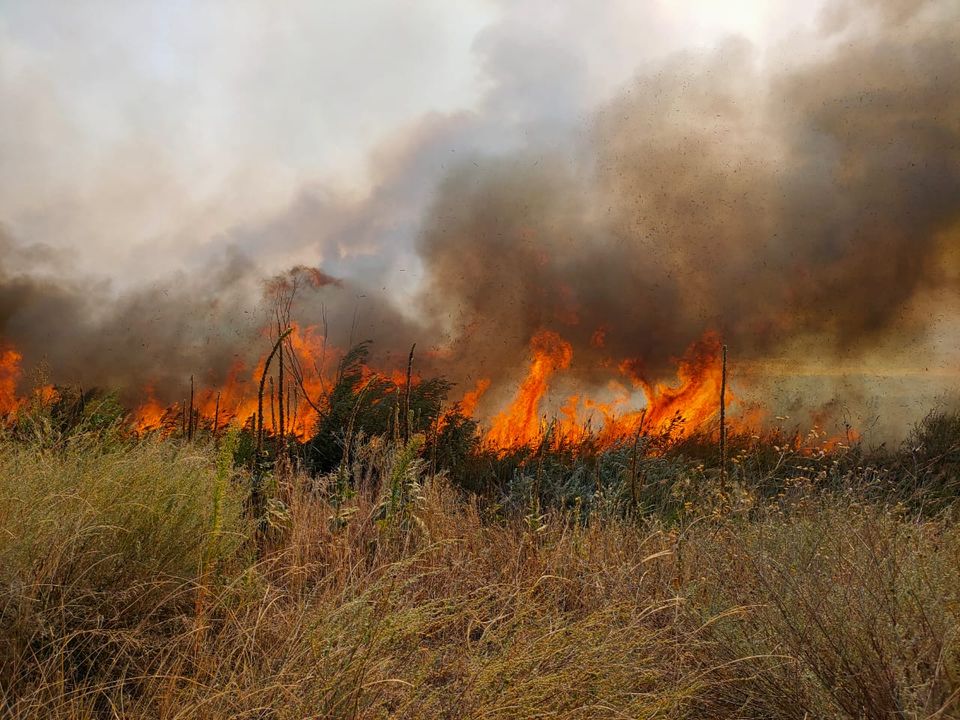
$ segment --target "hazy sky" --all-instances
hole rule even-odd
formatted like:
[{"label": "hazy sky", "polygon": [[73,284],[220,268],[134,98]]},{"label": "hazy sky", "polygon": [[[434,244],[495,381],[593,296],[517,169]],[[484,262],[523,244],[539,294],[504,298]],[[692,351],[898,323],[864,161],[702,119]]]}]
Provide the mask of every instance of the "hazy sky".
[{"label": "hazy sky", "polygon": [[[460,122],[470,128],[450,131],[444,148],[451,153],[509,141],[534,128],[574,125],[647,63],[684,49],[712,47],[734,33],[754,44],[758,62],[777,60],[764,50],[805,31],[816,15],[813,8],[786,0],[591,1],[365,0],[346,2],[239,0],[229,2],[1,0],[0,15],[0,221],[17,244],[70,248],[63,261],[79,272],[103,275],[119,286],[191,265],[211,247],[238,241],[245,252],[273,268],[293,261],[330,262],[320,243],[293,242],[281,237],[284,218],[306,198],[323,198],[336,208],[362,201],[417,135]],[[442,158],[435,154],[416,175],[425,186],[442,173]],[[373,252],[386,239],[355,231],[358,253]],[[412,229],[398,218],[390,243]],[[406,201],[411,219],[420,211],[412,194]],[[352,240],[336,241],[341,255]]]}]

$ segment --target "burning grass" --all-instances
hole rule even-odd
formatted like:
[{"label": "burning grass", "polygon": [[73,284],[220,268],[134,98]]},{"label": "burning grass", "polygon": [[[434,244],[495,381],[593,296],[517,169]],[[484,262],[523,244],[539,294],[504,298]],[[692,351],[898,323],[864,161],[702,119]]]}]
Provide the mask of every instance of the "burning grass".
[{"label": "burning grass", "polygon": [[[668,433],[675,436],[702,427],[717,416],[722,381],[720,336],[709,332],[691,345],[677,363],[675,384],[650,379],[640,358],[605,358],[599,366],[609,378],[604,388],[582,388],[553,411],[554,418],[547,423],[551,388],[574,361],[573,346],[555,331],[541,330],[530,339],[529,363],[511,398],[499,408],[494,404],[481,411],[492,382],[482,377],[471,387],[448,399],[453,387],[442,378],[429,379],[411,374],[410,383],[442,390],[440,401],[454,400],[451,412],[479,423],[478,437],[486,449],[505,453],[540,445],[548,433],[552,442],[578,442],[588,437],[609,447],[644,433]],[[373,368],[369,363],[369,343],[362,343],[345,351],[327,345],[325,333],[315,326],[304,326],[291,322],[285,336],[276,340],[279,357],[272,368],[266,355],[250,370],[238,360],[229,370],[225,383],[217,387],[194,388],[192,375],[183,401],[171,403],[159,400],[152,383],[134,391],[128,421],[136,432],[191,435],[198,430],[216,431],[259,423],[268,433],[308,443],[329,417],[340,411],[333,405],[347,393],[359,404],[397,408],[407,389],[407,374],[395,368]],[[29,400],[16,393],[22,382],[21,355],[11,348],[0,353],[0,419],[19,411]],[[730,420],[734,426],[747,427],[745,416]],[[439,427],[445,420],[437,409],[432,418]],[[736,401],[727,391],[725,406]],[[55,388],[47,386],[43,392],[52,397]]]}]

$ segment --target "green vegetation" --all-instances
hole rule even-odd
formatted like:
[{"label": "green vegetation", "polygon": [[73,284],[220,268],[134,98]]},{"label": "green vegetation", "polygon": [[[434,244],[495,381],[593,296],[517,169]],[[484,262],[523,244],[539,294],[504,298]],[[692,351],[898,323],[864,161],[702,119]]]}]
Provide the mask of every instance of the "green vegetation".
[{"label": "green vegetation", "polygon": [[[340,448],[322,472],[310,466],[310,445],[293,447],[291,461],[256,463],[247,430],[194,438],[131,437],[111,400],[26,408],[0,439],[0,716],[12,718],[863,718],[960,718],[960,538],[956,500],[960,463],[960,421],[952,415],[932,415],[901,448],[873,450],[842,445],[827,449],[816,436],[730,437],[728,478],[721,481],[712,440],[695,436],[678,443],[651,436],[614,448],[550,445],[504,456],[480,452],[459,420],[446,447],[435,432],[439,398],[411,392],[411,438],[405,443],[396,431],[396,411],[367,413],[351,390],[342,424],[322,428],[328,448]],[[249,495],[255,481],[264,494],[263,517],[253,522]],[[389,388],[367,388],[386,408]]]}]

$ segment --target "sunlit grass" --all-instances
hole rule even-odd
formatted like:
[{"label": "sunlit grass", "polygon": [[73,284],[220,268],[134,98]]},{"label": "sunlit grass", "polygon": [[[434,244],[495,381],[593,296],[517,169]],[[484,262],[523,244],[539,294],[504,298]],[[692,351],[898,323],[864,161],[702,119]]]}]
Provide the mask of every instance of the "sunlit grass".
[{"label": "sunlit grass", "polygon": [[404,448],[375,437],[358,447],[344,493],[342,470],[327,478],[269,477],[268,524],[256,543],[245,505],[250,479],[221,448],[160,440],[120,441],[93,434],[51,446],[37,442],[6,440],[0,443],[0,713],[10,718],[388,718],[587,718],[952,717],[960,707],[960,532],[948,512],[929,517],[838,490],[818,494],[806,486],[772,495],[741,481],[722,494],[694,461],[651,460],[645,476],[647,511],[638,515],[618,501],[550,502],[547,488],[570,493],[577,483],[543,477],[542,496],[500,503],[467,495]]}]

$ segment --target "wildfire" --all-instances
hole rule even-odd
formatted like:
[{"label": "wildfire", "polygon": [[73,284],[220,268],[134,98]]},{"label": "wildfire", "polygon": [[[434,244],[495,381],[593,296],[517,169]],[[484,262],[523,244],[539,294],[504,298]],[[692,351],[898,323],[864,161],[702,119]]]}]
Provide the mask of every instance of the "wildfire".
[{"label": "wildfire", "polygon": [[[555,331],[542,330],[531,337],[529,366],[513,397],[494,415],[481,439],[487,448],[500,451],[538,445],[548,433],[551,442],[576,443],[587,439],[604,448],[633,438],[639,433],[675,438],[707,426],[718,414],[722,379],[721,338],[711,331],[692,344],[677,362],[676,381],[672,384],[651,380],[640,358],[602,358],[596,368],[610,373],[608,384],[592,393],[582,391],[548,403],[551,387],[574,363],[573,346]],[[335,381],[327,369],[336,368],[344,353],[328,346],[318,327],[294,325],[282,350],[284,374],[281,386],[279,353],[264,384],[263,425],[266,432],[308,440],[314,433]],[[130,426],[138,433],[214,432],[255,422],[259,407],[258,396],[266,355],[253,368],[237,361],[219,387],[197,387],[177,403],[162,402],[149,384],[141,392],[142,401],[129,413]],[[25,400],[17,395],[22,357],[13,347],[0,349],[0,418],[24,408]],[[491,379],[481,378],[437,423],[438,430],[452,411],[483,421],[490,404]],[[764,424],[756,409],[745,408],[739,418],[728,418],[729,429],[737,432]],[[376,373],[370,367],[362,370],[363,381],[377,374],[401,389],[407,381],[405,368]],[[603,350],[606,330],[602,328],[593,334],[591,347]],[[49,402],[57,396],[49,386],[36,396]],[[727,406],[735,400],[729,389],[725,396]],[[858,437],[849,429],[843,440]],[[410,380],[415,385],[423,380],[415,375]]]},{"label": "wildfire", "polygon": [[133,413],[131,419],[133,426],[140,432],[157,429],[164,425],[164,422],[168,415],[169,408],[157,401],[154,395],[154,389],[149,385],[145,390],[147,396],[145,401],[139,405]]},{"label": "wildfire", "polygon": [[[305,441],[314,430],[318,416],[317,410],[330,385],[330,379],[324,376],[324,363],[327,353],[325,342],[315,326],[302,327],[293,323],[293,330],[285,344],[287,354],[285,361],[286,375],[282,391],[272,378],[264,393],[265,428],[277,433],[282,401],[283,432]],[[191,421],[189,403],[185,400],[179,405],[166,405],[156,400],[151,386],[145,389],[146,398],[132,413],[132,424],[138,432],[161,430],[192,423],[194,428],[222,429],[232,425],[242,425],[257,415],[259,404],[258,392],[266,358],[262,358],[251,372],[240,360],[231,367],[223,386],[199,389],[193,405],[194,416]],[[331,350],[335,360],[338,353]],[[305,400],[306,394],[312,402]]]},{"label": "wildfire", "polygon": [[0,416],[12,413],[19,407],[20,401],[16,393],[17,385],[21,376],[20,363],[23,357],[13,349],[0,349]]},{"label": "wildfire", "polygon": [[507,410],[495,417],[485,439],[487,444],[500,448],[529,445],[537,441],[542,433],[539,412],[541,400],[548,389],[551,376],[557,371],[568,367],[573,357],[572,346],[553,331],[541,331],[535,335],[531,342],[532,359],[527,376],[521,384],[515,397]]},{"label": "wildfire", "polygon": [[[609,445],[633,436],[638,432],[679,434],[701,426],[718,413],[722,375],[720,360],[722,345],[717,333],[709,333],[689,348],[678,364],[676,385],[649,382],[640,370],[640,363],[634,360],[621,361],[618,367],[620,374],[629,380],[634,390],[642,392],[646,403],[641,407],[634,407],[633,391],[614,380],[608,385],[615,399],[604,401],[579,395],[570,396],[549,426],[553,439],[570,442],[591,434],[600,444]],[[569,367],[573,358],[572,347],[556,333],[545,331],[536,334],[531,342],[531,362],[526,376],[508,409],[495,417],[484,439],[488,447],[507,449],[532,445],[540,441],[547,427],[541,420],[541,402],[548,391],[551,378],[559,371]],[[729,392],[725,396],[728,405],[733,399]]]},{"label": "wildfire", "polygon": [[483,378],[478,381],[474,389],[465,393],[461,401],[460,406],[461,411],[465,416],[472,417],[475,415],[479,402],[489,388],[491,383],[488,378]]},{"label": "wildfire", "polygon": [[[27,400],[17,395],[17,388],[22,375],[20,364],[23,356],[13,348],[0,349],[0,420],[15,413],[23,407]],[[42,404],[50,404],[58,399],[59,394],[54,386],[46,384],[36,386],[33,392],[33,399]]]},{"label": "wildfire", "polygon": [[[689,427],[698,427],[718,413],[722,374],[721,360],[722,344],[718,334],[710,332],[691,346],[679,361],[677,371],[678,385],[670,386],[661,383],[651,384],[641,374],[634,372],[635,364],[629,363],[621,364],[621,371],[630,376],[636,385],[642,389],[647,399],[646,418],[647,426],[656,431],[663,431],[679,422]],[[727,405],[733,400],[728,390],[726,397]]]}]

